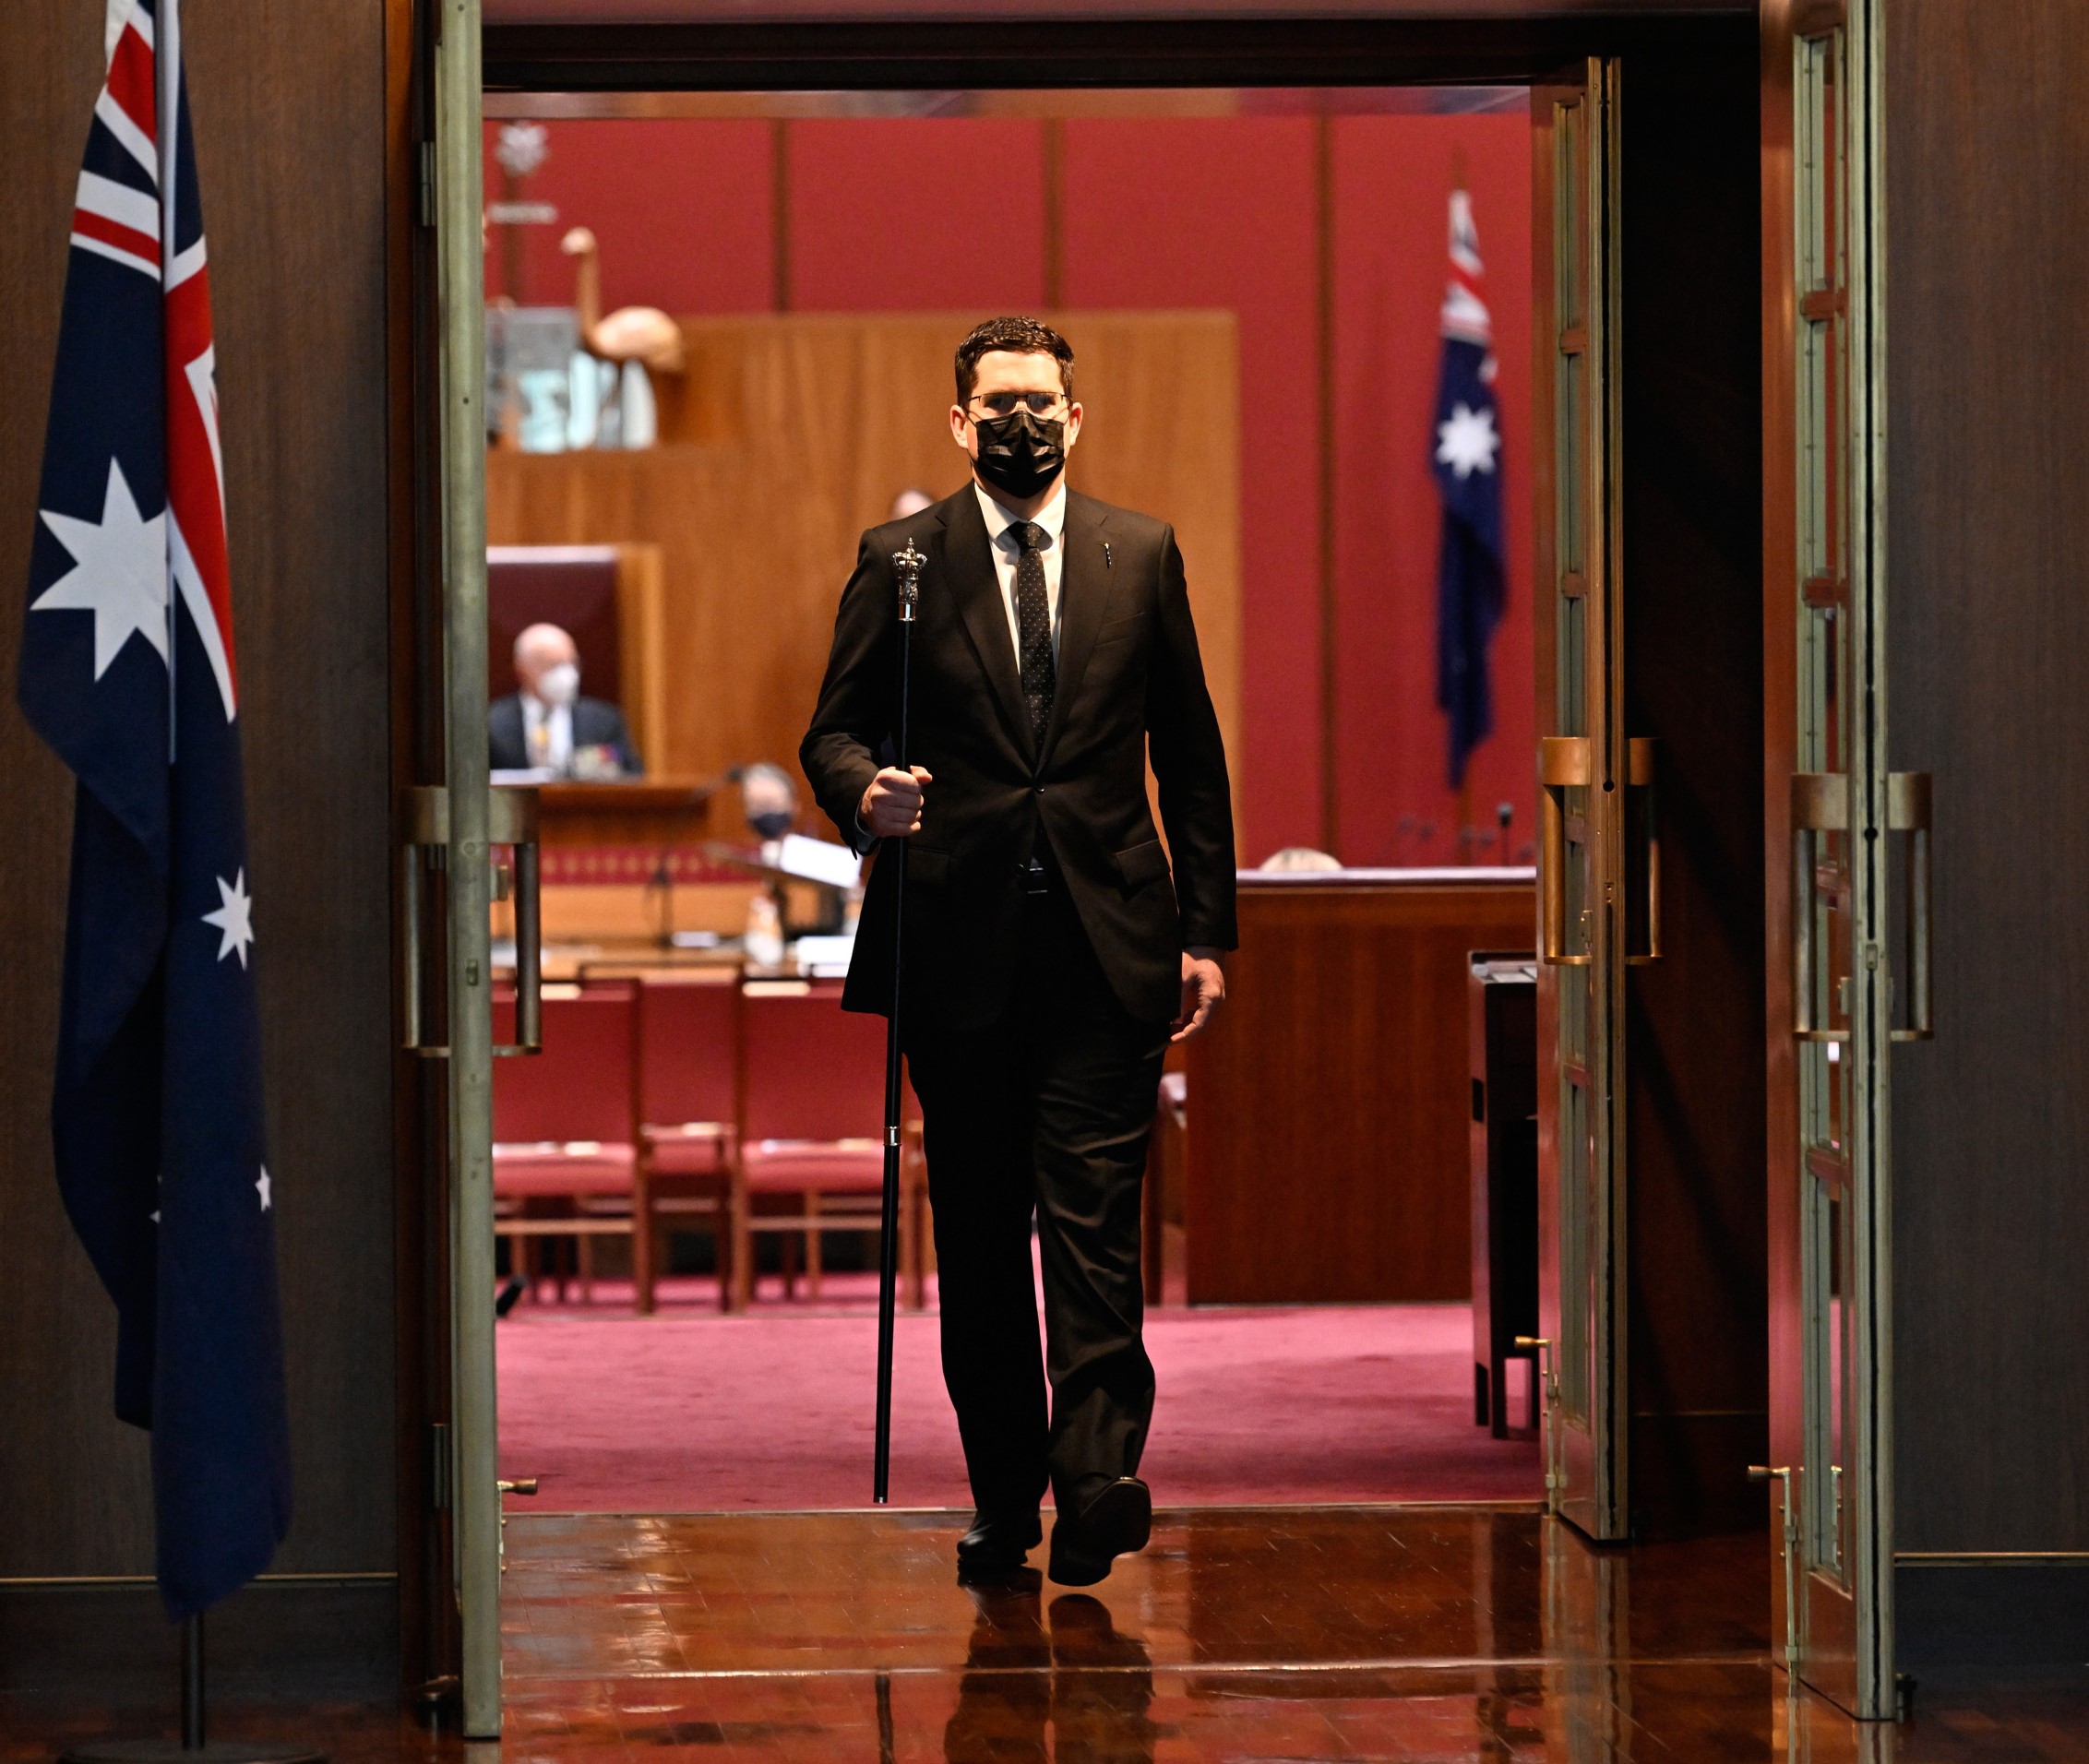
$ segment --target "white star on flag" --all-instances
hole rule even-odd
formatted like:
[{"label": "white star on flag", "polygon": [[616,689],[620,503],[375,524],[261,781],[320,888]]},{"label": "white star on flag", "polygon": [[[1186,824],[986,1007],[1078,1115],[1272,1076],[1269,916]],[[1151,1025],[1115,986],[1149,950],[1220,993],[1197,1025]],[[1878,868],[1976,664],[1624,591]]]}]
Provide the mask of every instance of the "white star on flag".
[{"label": "white star on flag", "polygon": [[99,523],[41,509],[39,516],[72,556],[76,565],[32,602],[32,610],[87,610],[94,614],[94,679],[101,679],[134,632],[142,636],[167,661],[168,569],[164,511],[148,520],[142,517],[118,462],[112,457],[101,518]]},{"label": "white star on flag", "polygon": [[251,922],[251,900],[241,866],[235,882],[229,883],[222,877],[216,878],[222,903],[218,910],[200,915],[203,923],[219,928],[222,934],[217,959],[221,961],[236,949],[243,970],[247,966],[248,949],[255,938]]},{"label": "white star on flag", "polygon": [[1467,479],[1474,469],[1488,474],[1494,471],[1494,456],[1501,442],[1495,429],[1493,411],[1485,409],[1475,413],[1461,401],[1455,404],[1450,418],[1438,425],[1439,441],[1436,455],[1437,462],[1451,466],[1459,480]]},{"label": "white star on flag", "polygon": [[264,1213],[272,1210],[271,1180],[265,1166],[261,1166],[258,1179],[256,1185],[259,1198],[260,1209]]}]

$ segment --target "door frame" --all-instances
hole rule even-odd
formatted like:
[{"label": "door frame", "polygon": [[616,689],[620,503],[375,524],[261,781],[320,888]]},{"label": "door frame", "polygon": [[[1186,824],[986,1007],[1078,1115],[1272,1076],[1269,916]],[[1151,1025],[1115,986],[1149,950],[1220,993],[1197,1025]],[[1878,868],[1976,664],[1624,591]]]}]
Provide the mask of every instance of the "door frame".
[{"label": "door frame", "polygon": [[[1619,62],[1593,57],[1570,77],[1533,87],[1533,420],[1534,432],[1534,612],[1541,838],[1537,883],[1540,1353],[1544,1353],[1547,1507],[1596,1542],[1622,1541],[1629,1532],[1625,984],[1626,945],[1625,802],[1629,788],[1623,626]],[[1571,617],[1577,635],[1562,648],[1562,629]],[[1578,111],[1571,145],[1562,132]]]},{"label": "door frame", "polygon": [[[446,57],[439,77],[456,126],[441,130],[436,148],[437,256],[468,233],[473,286],[478,280],[479,102],[484,91],[621,92],[840,89],[864,90],[1469,84],[1541,85],[1593,56],[1625,63],[1736,33],[1742,23],[1731,11],[1682,15],[1652,3],[1643,10],[1460,20],[1391,18],[1056,20],[831,19],[802,24],[490,24],[472,42],[483,44],[480,66],[467,77],[463,57]],[[462,1609],[468,1735],[499,1732],[497,1496],[490,1502],[493,1550],[473,1552],[461,1524],[455,1552]],[[486,1421],[470,1451],[454,1451],[453,1498],[494,1481],[490,1256],[470,1292],[456,1286],[453,1312],[476,1305],[486,1333],[475,1404]],[[490,1164],[490,1107],[452,1082],[451,1158],[469,1193]],[[448,763],[454,778],[472,739],[466,714],[483,693],[483,630],[476,658],[449,654]],[[483,618],[483,546],[453,514],[445,530],[447,598],[452,614],[475,591]],[[445,335],[452,352],[481,348],[481,313],[447,312]],[[483,870],[485,829],[481,808],[450,828],[452,861],[476,846]],[[477,24],[480,0],[433,0],[450,30]],[[471,996],[463,972],[471,952],[452,940],[450,986],[453,1004]],[[468,387],[456,380],[445,387],[446,410],[462,410]],[[484,911],[453,896],[461,919],[483,924]],[[450,459],[451,489],[467,484],[470,465]],[[483,539],[483,454],[477,461],[481,495],[474,532]],[[461,285],[465,253],[457,251],[451,286]],[[450,1335],[449,1316],[429,1325]]]},{"label": "door frame", "polygon": [[[1884,82],[1882,0],[1761,0],[1764,531],[1766,1021],[1770,1220],[1772,1549],[1774,1653],[1786,1669],[1863,1720],[1894,1716],[1892,1168],[1890,1078],[1898,950],[1893,938],[1892,834],[1907,822],[1888,765]],[[1836,1291],[1856,1319],[1848,1340],[1846,1427],[1834,1496],[1809,1484],[1816,1410],[1824,1400],[1811,1354],[1823,1320],[1814,1316],[1827,1264],[1810,1207],[1801,1099],[1801,1007],[1795,881],[1799,752],[1802,586],[1808,516],[1800,488],[1800,329],[1808,323],[1799,231],[1820,212],[1802,199],[1797,44],[1839,36],[1841,170],[1831,182],[1842,203],[1841,352],[1845,408],[1830,416],[1847,461],[1828,466],[1844,581],[1839,611],[1846,656],[1844,754],[1850,974],[1844,1040],[1830,1048],[1846,1092],[1846,1193],[1854,1219],[1845,1235]],[[1819,1574],[1812,1542],[1823,1500],[1839,1532],[1848,1509],[1846,1573]]]}]

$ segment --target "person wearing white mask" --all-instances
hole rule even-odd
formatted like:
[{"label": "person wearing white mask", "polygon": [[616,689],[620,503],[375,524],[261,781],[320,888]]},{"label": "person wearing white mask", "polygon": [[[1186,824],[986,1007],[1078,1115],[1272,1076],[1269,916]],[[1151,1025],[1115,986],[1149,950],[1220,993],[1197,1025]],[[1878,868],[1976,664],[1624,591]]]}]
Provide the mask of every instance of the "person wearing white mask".
[{"label": "person wearing white mask", "polygon": [[569,634],[555,625],[542,622],[525,628],[515,640],[513,658],[519,690],[493,703],[489,712],[490,759],[494,770],[541,770],[556,776],[598,779],[643,775],[642,760],[632,744],[622,711],[615,704],[581,696],[578,650]]}]

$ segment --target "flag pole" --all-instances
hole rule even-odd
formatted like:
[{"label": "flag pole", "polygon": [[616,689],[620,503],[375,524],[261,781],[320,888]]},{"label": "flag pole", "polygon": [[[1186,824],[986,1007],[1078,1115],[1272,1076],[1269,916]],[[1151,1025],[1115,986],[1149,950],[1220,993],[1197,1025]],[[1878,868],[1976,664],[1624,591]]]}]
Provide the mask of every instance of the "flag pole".
[{"label": "flag pole", "polygon": [[185,1619],[182,1625],[181,1749],[192,1752],[204,1750],[207,1741],[205,1664],[203,1618],[200,1612]]},{"label": "flag pole", "polygon": [[[891,1398],[896,1317],[902,1095],[901,1019],[903,992],[902,930],[907,840],[902,838],[891,840],[887,860],[894,865],[893,989],[887,1040],[885,1144],[881,1210],[877,1359],[874,1451],[874,1505],[889,1501]],[[909,710],[911,645],[917,607],[920,576],[926,560],[911,542],[893,557],[898,592],[898,700],[895,764],[902,772],[909,768]]]},{"label": "flag pole", "polygon": [[196,1613],[179,1621],[180,1687],[179,1736],[177,1740],[102,1739],[68,1747],[61,1756],[61,1764],[328,1764],[325,1752],[300,1744],[209,1740],[208,1730],[205,1627],[203,1614]]}]

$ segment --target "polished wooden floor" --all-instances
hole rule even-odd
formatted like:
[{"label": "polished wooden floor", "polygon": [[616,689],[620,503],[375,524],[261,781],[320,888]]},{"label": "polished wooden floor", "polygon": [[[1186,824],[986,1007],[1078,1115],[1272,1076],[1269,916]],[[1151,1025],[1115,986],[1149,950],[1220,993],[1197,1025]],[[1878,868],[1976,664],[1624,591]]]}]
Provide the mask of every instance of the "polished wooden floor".
[{"label": "polished wooden floor", "polygon": [[[1088,1593],[1038,1581],[973,1591],[956,1585],[950,1553],[961,1520],[951,1513],[518,1517],[507,1527],[506,1741],[474,1747],[388,1717],[345,1710],[224,1710],[217,1732],[306,1735],[316,1722],[337,1760],[509,1758],[542,1764],[647,1758],[683,1749],[706,1760],[1088,1764],[1307,1764],[1311,1759],[1804,1761],[1808,1762],[2089,1759],[2089,1698],[2078,1684],[1921,1697],[1913,1722],[1863,1730],[1786,1682],[1769,1663],[1766,1547],[1761,1536],[1599,1553],[1531,1510],[1411,1508],[1205,1509],[1161,1516],[1151,1548]],[[0,1702],[0,1758],[48,1757],[54,1742],[105,1727],[105,1716]]]}]

